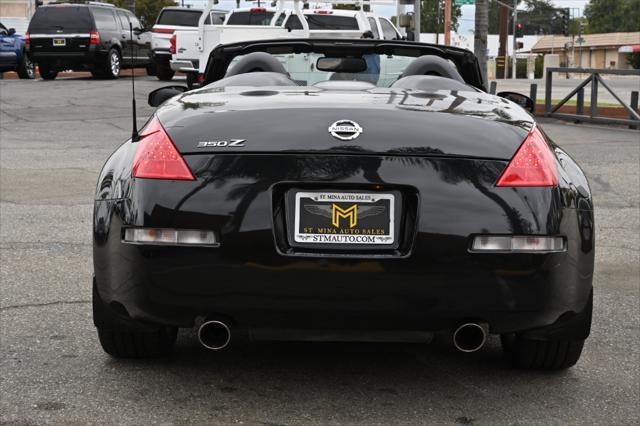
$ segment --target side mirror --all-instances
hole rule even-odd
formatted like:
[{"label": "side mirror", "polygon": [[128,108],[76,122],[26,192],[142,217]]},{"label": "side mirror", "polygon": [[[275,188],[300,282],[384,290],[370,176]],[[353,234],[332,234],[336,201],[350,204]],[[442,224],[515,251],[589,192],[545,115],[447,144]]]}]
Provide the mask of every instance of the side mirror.
[{"label": "side mirror", "polygon": [[157,107],[164,103],[167,100],[175,96],[188,91],[188,88],[183,86],[167,86],[155,90],[149,93],[148,100],[148,104],[153,107]]},{"label": "side mirror", "polygon": [[497,93],[497,96],[507,99],[517,104],[526,110],[532,113],[535,113],[535,105],[533,100],[527,96],[516,92],[510,92],[506,91]]},{"label": "side mirror", "polygon": [[15,34],[16,32],[17,31],[13,28],[9,28],[8,31],[8,36],[11,36]]}]

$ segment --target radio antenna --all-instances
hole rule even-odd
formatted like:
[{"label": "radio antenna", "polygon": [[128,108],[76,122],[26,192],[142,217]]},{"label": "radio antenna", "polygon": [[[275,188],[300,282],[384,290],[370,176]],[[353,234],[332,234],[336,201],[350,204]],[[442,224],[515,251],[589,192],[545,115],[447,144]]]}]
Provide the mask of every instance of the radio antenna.
[{"label": "radio antenna", "polygon": [[132,121],[133,119],[132,137],[131,138],[134,143],[140,140],[137,125],[136,100],[135,91],[135,80],[134,76],[135,66],[134,47],[133,34],[133,27],[130,21],[130,49],[132,64],[131,73],[132,95]]}]

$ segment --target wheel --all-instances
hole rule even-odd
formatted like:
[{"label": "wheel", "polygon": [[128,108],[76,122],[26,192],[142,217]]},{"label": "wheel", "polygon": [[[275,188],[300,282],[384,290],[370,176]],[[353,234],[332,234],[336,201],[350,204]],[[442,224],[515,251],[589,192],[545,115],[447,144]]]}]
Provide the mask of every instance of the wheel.
[{"label": "wheel", "polygon": [[160,63],[156,62],[156,66],[157,76],[158,79],[164,81],[171,81],[175,73],[170,67],[168,63]]},{"label": "wheel", "polygon": [[194,84],[197,83],[197,74],[191,73],[187,73],[186,76],[186,80],[187,86],[190,90],[193,89]]},{"label": "wheel", "polygon": [[585,310],[562,326],[554,326],[552,335],[545,339],[538,336],[533,337],[524,333],[501,334],[501,342],[505,356],[510,363],[517,368],[535,370],[560,370],[574,366],[579,360],[586,338],[589,334],[592,315],[592,294]]},{"label": "wheel", "polygon": [[116,79],[119,77],[122,63],[121,56],[118,50],[113,48],[108,51],[107,60],[104,69],[101,73],[106,77],[112,79]]},{"label": "wheel", "polygon": [[155,358],[167,355],[174,347],[177,337],[177,329],[159,326],[151,326],[135,323],[129,318],[119,314],[101,300],[94,282],[93,291],[93,316],[101,346],[106,353],[116,358]]},{"label": "wheel", "polygon": [[57,77],[58,73],[58,71],[53,70],[50,66],[43,64],[39,64],[39,72],[41,77],[45,80],[53,80]]},{"label": "wheel", "polygon": [[23,52],[21,61],[17,69],[18,76],[22,79],[35,79],[35,66],[28,56],[25,52]]},{"label": "wheel", "polygon": [[146,66],[146,72],[148,76],[156,76],[157,74],[156,66],[155,61],[151,60]]}]

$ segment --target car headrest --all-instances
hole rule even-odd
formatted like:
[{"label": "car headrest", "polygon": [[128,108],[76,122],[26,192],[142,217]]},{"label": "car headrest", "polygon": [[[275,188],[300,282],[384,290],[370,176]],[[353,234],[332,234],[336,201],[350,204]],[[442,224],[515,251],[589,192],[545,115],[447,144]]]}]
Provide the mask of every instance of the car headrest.
[{"label": "car headrest", "polygon": [[446,60],[440,57],[431,55],[425,55],[417,58],[410,63],[405,69],[401,76],[402,77],[417,75],[433,75],[453,79],[458,81],[464,84],[464,80],[459,73],[453,64]]},{"label": "car headrest", "polygon": [[271,72],[283,74],[287,74],[285,67],[274,57],[272,55],[265,52],[254,52],[244,56],[235,65],[234,64],[224,77],[229,77],[241,74],[256,72]]},{"label": "car headrest", "polygon": [[410,75],[412,76],[403,77],[394,82],[391,86],[391,88],[418,90],[428,91],[441,90],[476,91],[475,89],[468,85],[453,79],[432,75]]},{"label": "car headrest", "polygon": [[297,84],[286,75],[281,73],[273,72],[251,72],[227,77],[205,86],[209,88],[241,86],[260,87],[263,86],[297,86]]}]

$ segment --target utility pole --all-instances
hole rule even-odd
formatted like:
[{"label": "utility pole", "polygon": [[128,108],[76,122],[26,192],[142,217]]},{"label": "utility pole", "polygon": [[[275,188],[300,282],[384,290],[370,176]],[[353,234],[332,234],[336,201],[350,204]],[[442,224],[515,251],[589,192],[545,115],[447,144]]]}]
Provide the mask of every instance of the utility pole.
[{"label": "utility pole", "polygon": [[436,36],[435,43],[438,44],[439,44],[439,33],[440,13],[440,0],[436,0],[435,5],[436,3]]},{"label": "utility pole", "polygon": [[517,20],[517,15],[518,17],[517,10],[518,0],[514,0],[513,17],[513,35],[512,58],[512,79],[515,80],[516,78],[516,74],[517,62],[516,58],[517,42],[516,32]]},{"label": "utility pole", "polygon": [[451,25],[451,16],[452,0],[445,0],[445,4],[444,25],[444,44],[450,47],[451,43],[451,31],[450,33]]},{"label": "utility pole", "polygon": [[488,0],[476,0],[474,43],[474,51],[477,58],[484,82],[487,82],[487,51],[488,13],[489,5]]}]

